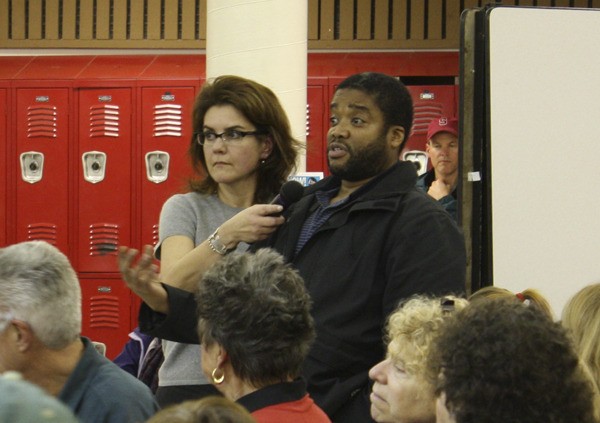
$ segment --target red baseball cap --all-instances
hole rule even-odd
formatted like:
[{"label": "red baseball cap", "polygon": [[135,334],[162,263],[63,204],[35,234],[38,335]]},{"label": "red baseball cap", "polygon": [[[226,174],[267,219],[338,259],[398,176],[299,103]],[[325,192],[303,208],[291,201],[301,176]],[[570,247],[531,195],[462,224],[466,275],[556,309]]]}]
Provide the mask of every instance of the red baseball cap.
[{"label": "red baseball cap", "polygon": [[435,135],[441,132],[447,132],[452,134],[458,137],[458,119],[454,118],[441,117],[431,120],[428,128],[427,135],[427,141],[431,139]]}]

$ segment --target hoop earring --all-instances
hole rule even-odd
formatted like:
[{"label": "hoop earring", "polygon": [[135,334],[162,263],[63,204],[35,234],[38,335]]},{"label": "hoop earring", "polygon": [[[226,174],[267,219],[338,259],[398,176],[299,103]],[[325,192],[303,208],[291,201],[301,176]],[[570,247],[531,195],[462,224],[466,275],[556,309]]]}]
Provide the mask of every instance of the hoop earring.
[{"label": "hoop earring", "polygon": [[216,372],[220,369],[216,368],[212,371],[211,376],[214,384],[218,385],[224,382],[225,376],[223,372],[220,377],[216,377]]}]

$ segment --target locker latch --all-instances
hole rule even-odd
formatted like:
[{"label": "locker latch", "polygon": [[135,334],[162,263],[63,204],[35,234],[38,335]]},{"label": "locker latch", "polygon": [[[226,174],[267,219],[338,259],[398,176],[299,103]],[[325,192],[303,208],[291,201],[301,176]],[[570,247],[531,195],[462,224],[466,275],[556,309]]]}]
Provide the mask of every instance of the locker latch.
[{"label": "locker latch", "polygon": [[31,151],[29,152],[25,152],[20,155],[21,168],[22,174],[22,178],[24,181],[32,184],[38,182],[42,179],[43,173],[44,156],[43,153]]},{"label": "locker latch", "polygon": [[412,151],[407,151],[403,154],[402,159],[404,161],[410,161],[414,163],[416,168],[417,168],[417,172],[419,176],[423,174],[427,171],[428,161],[428,157],[426,152],[419,150],[410,150]]},{"label": "locker latch", "polygon": [[168,152],[158,151],[147,152],[145,156],[146,162],[147,179],[152,182],[157,184],[163,182],[168,179],[169,161],[169,156]]},{"label": "locker latch", "polygon": [[104,179],[105,175],[106,165],[106,154],[102,152],[96,151],[91,151],[83,154],[82,157],[84,178],[87,182],[94,183],[94,184],[100,182]]}]

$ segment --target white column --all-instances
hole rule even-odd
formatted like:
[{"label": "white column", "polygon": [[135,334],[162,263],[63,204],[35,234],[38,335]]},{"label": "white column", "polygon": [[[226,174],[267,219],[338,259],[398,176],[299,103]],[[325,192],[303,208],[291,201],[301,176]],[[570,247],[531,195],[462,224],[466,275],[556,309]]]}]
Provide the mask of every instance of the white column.
[{"label": "white column", "polygon": [[[307,30],[308,8],[307,0],[208,0],[207,11],[206,71],[207,79],[226,74],[237,75],[254,80],[272,89],[278,97],[289,118],[293,134],[298,140],[306,141],[307,69]],[[305,171],[305,156],[298,163],[298,171]]]}]

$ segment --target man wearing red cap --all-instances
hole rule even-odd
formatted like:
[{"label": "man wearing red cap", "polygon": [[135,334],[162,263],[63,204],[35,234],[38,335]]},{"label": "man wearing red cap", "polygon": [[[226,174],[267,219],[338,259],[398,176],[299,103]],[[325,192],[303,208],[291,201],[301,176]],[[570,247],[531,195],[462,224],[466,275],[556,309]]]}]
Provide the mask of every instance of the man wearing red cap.
[{"label": "man wearing red cap", "polygon": [[457,219],[457,193],[456,188],[458,181],[458,120],[454,118],[440,117],[431,121],[428,128],[426,150],[433,169],[420,176],[416,185],[440,203],[448,213],[450,213],[455,220]]}]

